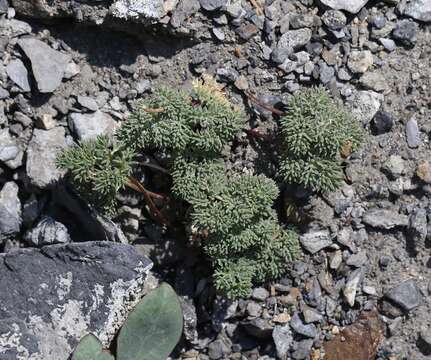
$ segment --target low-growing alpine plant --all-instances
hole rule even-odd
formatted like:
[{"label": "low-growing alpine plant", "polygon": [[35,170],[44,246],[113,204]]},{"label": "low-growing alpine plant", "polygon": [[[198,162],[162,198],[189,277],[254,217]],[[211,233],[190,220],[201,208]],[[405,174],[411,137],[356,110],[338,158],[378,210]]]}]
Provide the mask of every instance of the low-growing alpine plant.
[{"label": "low-growing alpine plant", "polygon": [[[70,177],[77,188],[91,204],[110,213],[115,206],[115,192],[128,185],[134,188],[143,188],[131,176],[132,170],[140,164],[133,159],[142,151],[161,151],[171,158],[168,170],[172,180],[172,195],[190,205],[186,217],[189,227],[200,241],[213,266],[215,287],[230,298],[249,296],[253,284],[282,276],[287,272],[288,264],[299,255],[298,235],[294,228],[280,226],[273,204],[278,196],[278,188],[274,181],[262,175],[245,175],[226,171],[221,153],[245,124],[244,116],[226,98],[217,83],[211,78],[205,76],[204,81],[195,82],[191,93],[164,88],[158,90],[147,99],[137,101],[132,115],[118,129],[112,142],[103,137],[89,142],[82,143],[64,152],[58,159],[59,166],[69,171]],[[360,142],[363,133],[347,112],[338,106],[323,89],[313,89],[292,97],[287,115],[281,117],[281,129],[286,142],[279,172],[287,182],[301,184],[318,191],[333,190],[341,179],[342,172],[338,155],[341,148],[348,145],[354,150]]]},{"label": "low-growing alpine plant", "polygon": [[280,120],[281,130],[284,142],[284,148],[281,156],[279,172],[286,182],[290,184],[300,184],[317,192],[333,191],[338,187],[343,177],[340,155],[340,151],[347,155],[358,148],[364,137],[364,131],[358,121],[354,119],[350,113],[330,97],[323,87],[306,89],[294,95],[289,102],[287,112]]}]

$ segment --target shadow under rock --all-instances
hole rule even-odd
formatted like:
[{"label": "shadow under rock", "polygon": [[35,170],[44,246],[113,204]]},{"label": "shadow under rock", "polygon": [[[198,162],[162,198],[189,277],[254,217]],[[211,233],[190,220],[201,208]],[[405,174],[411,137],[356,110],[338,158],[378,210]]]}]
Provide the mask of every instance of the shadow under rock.
[{"label": "shadow under rock", "polygon": [[[133,65],[139,55],[145,55],[154,60],[160,60],[166,58],[171,58],[181,51],[194,45],[194,42],[188,38],[182,38],[160,32],[142,30],[139,37],[124,32],[100,28],[96,26],[85,25],[68,22],[68,23],[49,25],[49,29],[53,37],[62,41],[74,51],[85,55],[89,64],[99,67],[118,68],[122,65]],[[47,25],[33,24],[34,28],[44,29]]]}]

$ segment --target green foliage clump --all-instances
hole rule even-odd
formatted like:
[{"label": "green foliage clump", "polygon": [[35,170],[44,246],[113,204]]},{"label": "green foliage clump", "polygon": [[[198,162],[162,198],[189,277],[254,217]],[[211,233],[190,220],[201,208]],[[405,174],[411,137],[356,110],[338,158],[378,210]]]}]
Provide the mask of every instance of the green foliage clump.
[{"label": "green foliage clump", "polygon": [[107,350],[103,349],[102,344],[98,338],[92,334],[88,334],[81,339],[72,356],[72,360],[163,360],[167,358],[174,348],[180,339],[183,329],[183,316],[180,303],[178,297],[173,289],[168,284],[164,283],[158,288],[153,290],[142,299],[131,312],[122,327],[117,338],[116,354],[116,358]]},{"label": "green foliage clump", "polygon": [[280,164],[280,173],[286,182],[300,184],[315,191],[332,191],[336,189],[342,180],[343,175],[340,160],[340,151],[348,152],[355,151],[361,143],[364,136],[364,132],[358,121],[354,119],[350,113],[330,97],[323,87],[305,90],[293,96],[290,100],[287,113],[280,120],[285,147]]},{"label": "green foliage clump", "polygon": [[173,183],[172,192],[176,197],[190,204],[188,219],[193,229],[197,229],[197,235],[202,241],[204,249],[210,258],[214,268],[214,278],[217,289],[232,298],[249,295],[253,283],[260,282],[283,275],[287,269],[287,263],[295,258],[299,252],[298,237],[295,231],[283,228],[279,225],[276,212],[272,207],[278,195],[278,189],[274,181],[264,176],[234,175],[230,176],[226,173],[221,154],[224,148],[244,125],[244,119],[240,111],[230,104],[214,80],[205,77],[204,82],[196,82],[190,94],[165,88],[157,91],[150,98],[136,103],[134,113],[115,133],[115,144],[110,144],[106,138],[100,138],[93,142],[85,143],[66,151],[59,159],[59,165],[68,170],[78,189],[93,203],[103,203],[105,207],[112,207],[115,194],[126,182],[131,169],[133,155],[142,150],[159,150],[171,155],[170,171]]},{"label": "green foliage clump", "polygon": [[79,193],[91,204],[106,214],[112,214],[115,210],[117,192],[124,187],[132,170],[132,161],[134,153],[130,150],[126,149],[118,144],[113,142],[107,136],[100,136],[95,139],[83,142],[62,152],[57,159],[57,167],[68,171],[72,181]]},{"label": "green foliage clump", "polygon": [[218,290],[233,298],[249,295],[253,283],[260,282],[283,275],[287,269],[287,263],[295,258],[299,251],[297,235],[293,230],[282,228],[278,223],[276,212],[272,207],[279,190],[273,181],[263,176],[227,176],[221,156],[222,150],[242,127],[244,122],[240,112],[232,107],[214,81],[207,78],[204,83],[195,83],[191,95],[167,89],[160,90],[151,99],[138,103],[134,115],[117,131],[117,138],[128,146],[135,146],[146,149],[157,149],[170,152],[174,159],[170,170],[173,182],[172,191],[173,195],[191,204],[189,218],[193,228],[198,230],[203,242],[204,249],[213,263],[215,284]]},{"label": "green foliage clump", "polygon": [[159,89],[150,99],[136,102],[135,110],[131,117],[121,126],[117,133],[117,138],[129,148],[135,148],[139,149],[146,148],[169,150],[176,154],[204,157],[219,155],[225,144],[230,141],[241,128],[244,122],[240,112],[231,106],[229,102],[223,98],[216,84],[208,79],[209,85],[204,86],[200,83],[196,83],[190,95],[176,90],[165,88]]}]

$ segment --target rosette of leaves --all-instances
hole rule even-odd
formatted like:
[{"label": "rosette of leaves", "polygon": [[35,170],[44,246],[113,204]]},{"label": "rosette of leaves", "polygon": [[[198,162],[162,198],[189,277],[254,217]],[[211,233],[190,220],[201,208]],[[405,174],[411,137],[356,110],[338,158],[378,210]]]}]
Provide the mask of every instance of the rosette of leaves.
[{"label": "rosette of leaves", "polygon": [[360,124],[345,108],[330,97],[323,87],[307,89],[292,96],[288,105],[288,111],[280,120],[281,130],[284,143],[284,147],[281,159],[279,172],[286,182],[292,184],[300,184],[317,192],[333,191],[338,187],[343,177],[340,152],[347,156],[358,148],[364,138],[364,130]]}]

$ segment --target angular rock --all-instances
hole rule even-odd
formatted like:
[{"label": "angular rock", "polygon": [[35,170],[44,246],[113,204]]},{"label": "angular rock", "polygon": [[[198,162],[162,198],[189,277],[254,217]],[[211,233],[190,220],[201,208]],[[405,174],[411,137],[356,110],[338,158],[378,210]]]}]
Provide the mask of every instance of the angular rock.
[{"label": "angular rock", "polygon": [[[19,188],[14,182],[6,182],[0,192],[0,242],[17,234],[20,230],[21,225],[22,221],[21,214],[21,204],[20,200],[18,196],[18,192]],[[0,312],[1,315],[1,309]]]},{"label": "angular rock", "polygon": [[393,37],[407,47],[412,47],[417,43],[417,38],[418,24],[413,21],[405,20],[398,21],[394,30],[392,34]]},{"label": "angular rock", "polygon": [[94,112],[98,110],[98,105],[95,99],[91,97],[87,96],[78,96],[77,99],[78,103],[83,107],[89,110]]},{"label": "angular rock", "polygon": [[431,0],[411,0],[407,5],[404,11],[404,15],[406,15],[420,21],[427,22],[431,22]]},{"label": "angular rock", "polygon": [[321,3],[331,8],[331,9],[340,10],[344,10],[354,14],[358,13],[366,4],[369,0],[320,0]]},{"label": "angular rock", "polygon": [[375,228],[386,229],[391,229],[395,227],[403,227],[408,225],[409,221],[409,216],[401,214],[390,210],[382,209],[375,208],[377,209],[371,209],[366,212],[363,216],[363,222],[368,225]]},{"label": "angular rock", "polygon": [[362,86],[366,89],[369,89],[378,92],[386,92],[389,90],[389,86],[384,76],[381,74],[375,71],[371,72],[367,72],[361,77],[359,81],[361,85]]},{"label": "angular rock", "polygon": [[348,277],[345,285],[343,289],[343,294],[346,301],[349,305],[351,307],[353,307],[355,303],[356,294],[360,283],[363,279],[363,269],[359,268],[352,272]]},{"label": "angular rock", "polygon": [[422,295],[419,288],[414,279],[409,280],[405,281],[386,292],[384,296],[391,301],[402,308],[405,311],[409,311],[419,306],[422,302]]},{"label": "angular rock", "polygon": [[389,132],[392,128],[395,122],[393,116],[389,113],[385,111],[379,110],[381,111],[378,111],[373,120],[373,127],[377,134],[383,134]]},{"label": "angular rock", "polygon": [[304,324],[297,313],[295,313],[292,317],[290,324],[291,328],[298,334],[302,335],[308,338],[315,338],[318,334],[317,327],[313,324]]},{"label": "angular rock", "polygon": [[302,29],[294,30],[290,30],[284,33],[280,38],[278,42],[277,47],[283,49],[288,49],[292,53],[302,47],[309,43],[311,39],[312,31],[306,27]]},{"label": "angular rock", "polygon": [[412,118],[407,122],[405,130],[406,131],[406,135],[407,143],[410,148],[417,148],[421,144],[421,140],[420,138],[418,125],[416,120]]},{"label": "angular rock", "polygon": [[323,344],[325,352],[325,359],[330,360],[345,360],[348,353],[348,360],[356,360],[375,359],[379,346],[384,334],[384,326],[377,311],[363,312],[358,320],[353,324],[344,329],[333,339]]},{"label": "angular rock", "polygon": [[34,38],[27,38],[18,40],[18,44],[29,59],[31,63],[34,78],[35,78],[38,90],[42,93],[49,93],[54,91],[61,83],[66,70],[67,65],[71,61],[71,57],[53,49],[42,41]]},{"label": "angular rock", "polygon": [[45,188],[54,185],[65,172],[56,166],[56,159],[59,154],[67,145],[65,137],[65,131],[63,127],[57,127],[49,130],[45,130],[35,129],[27,150],[27,161],[26,166],[27,174],[30,180],[31,184],[40,188]]},{"label": "angular rock", "polygon": [[217,10],[225,6],[226,6],[229,1],[227,0],[199,0],[200,4],[202,8],[208,11],[212,11]]},{"label": "angular rock", "polygon": [[323,230],[322,231],[318,231],[306,233],[300,236],[300,242],[304,249],[312,254],[316,253],[322,249],[332,245],[332,239],[330,235],[329,231]]},{"label": "angular rock", "polygon": [[289,324],[283,326],[279,325],[275,326],[273,330],[272,335],[273,340],[276,347],[277,355],[280,359],[287,359],[288,352],[292,345],[293,341],[293,335],[291,330]]},{"label": "angular rock", "polygon": [[6,71],[10,79],[23,90],[23,91],[28,92],[31,90],[28,76],[28,72],[22,61],[18,59],[17,59],[10,61],[8,65],[6,67]]},{"label": "angular rock", "polygon": [[200,9],[200,4],[198,0],[180,0],[180,1],[176,8],[172,13],[170,22],[173,27],[176,28],[180,27],[186,19],[195,13]]},{"label": "angular rock", "polygon": [[62,244],[70,242],[70,236],[66,227],[61,223],[56,221],[48,216],[44,216],[34,228],[26,234],[25,238],[27,242],[33,246],[39,247],[49,245],[61,243]]},{"label": "angular rock", "polygon": [[32,29],[30,25],[27,23],[19,20],[2,18],[1,20],[0,18],[0,34],[9,37],[16,37],[27,34],[31,33]]},{"label": "angular rock", "polygon": [[368,69],[373,63],[373,57],[371,51],[367,50],[360,51],[356,50],[354,50],[350,53],[347,65],[350,71],[354,73],[365,73]]},{"label": "angular rock", "polygon": [[428,231],[427,212],[425,209],[417,208],[412,213],[409,220],[408,232],[416,248],[420,248],[425,246],[425,239],[426,241]]},{"label": "angular rock", "polygon": [[338,10],[327,10],[322,16],[322,20],[326,26],[332,30],[340,30],[346,25],[347,19],[343,12]]},{"label": "angular rock", "polygon": [[365,125],[367,125],[373,118],[379,110],[384,99],[384,95],[371,91],[357,91],[350,97],[349,97],[347,105],[351,112],[353,116]]},{"label": "angular rock", "polygon": [[112,3],[109,10],[111,15],[116,18],[141,22],[150,24],[150,23],[160,19],[166,15],[166,10],[164,6],[164,0],[117,0]]},{"label": "angular rock", "polygon": [[94,334],[107,346],[123,323],[129,311],[142,296],[148,272],[152,265],[148,259],[138,255],[132,246],[107,242],[89,242],[63,245],[52,245],[37,249],[24,249],[0,255],[0,288],[9,290],[0,292],[0,340],[0,357],[5,360],[21,359],[44,360],[67,360],[80,339],[90,332]]},{"label": "angular rock", "polygon": [[405,162],[401,156],[397,155],[391,155],[383,166],[382,168],[391,178],[396,179],[398,178],[405,173],[405,169],[406,167]]},{"label": "angular rock", "polygon": [[117,127],[118,127],[118,123],[108,114],[101,111],[97,111],[90,114],[73,113],[70,115],[69,122],[70,126],[73,130],[79,140],[86,140],[93,139],[100,135],[106,135],[111,136],[114,132]]},{"label": "angular rock", "polygon": [[270,324],[268,320],[261,318],[256,318],[244,323],[244,328],[248,334],[259,339],[266,339],[271,338],[274,326]]},{"label": "angular rock", "polygon": [[7,128],[0,130],[0,162],[3,163],[11,169],[13,170],[16,169],[22,165],[23,156],[24,154],[18,141],[18,140],[11,137]]}]

